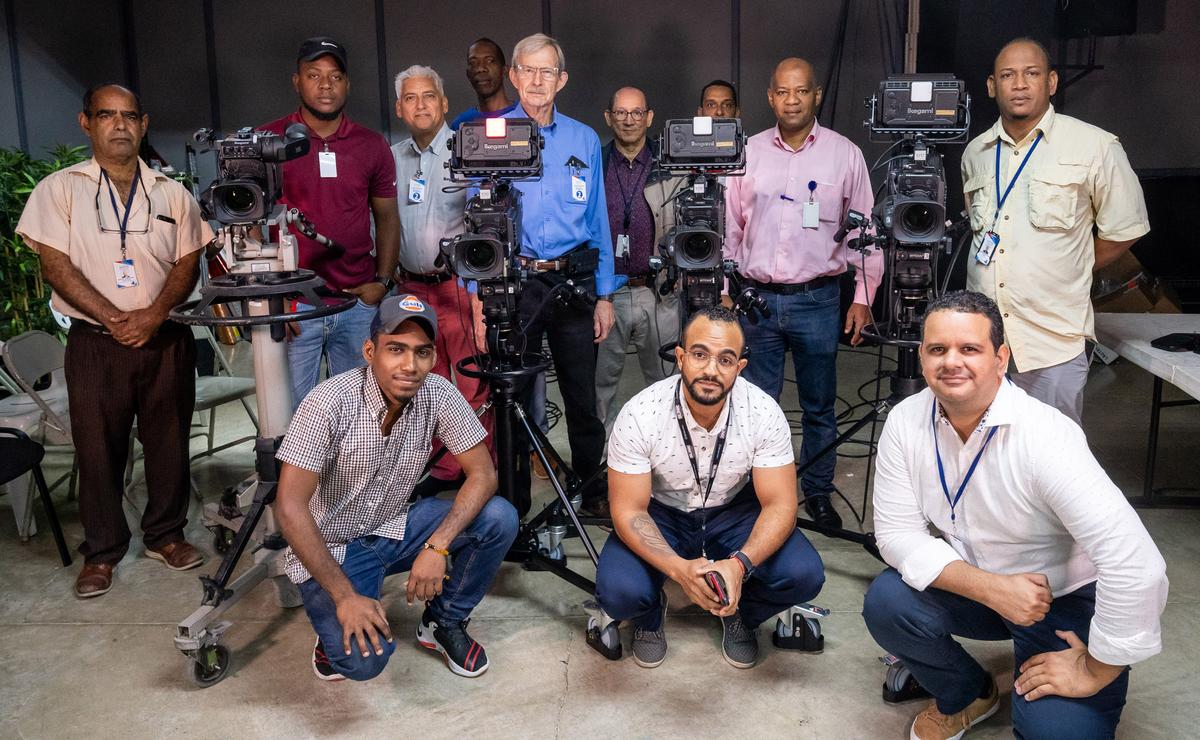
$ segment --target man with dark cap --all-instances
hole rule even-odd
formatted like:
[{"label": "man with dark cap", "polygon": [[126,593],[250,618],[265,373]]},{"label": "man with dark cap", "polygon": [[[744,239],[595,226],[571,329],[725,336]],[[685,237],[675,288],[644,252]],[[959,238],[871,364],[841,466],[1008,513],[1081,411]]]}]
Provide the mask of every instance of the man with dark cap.
[{"label": "man with dark cap", "polygon": [[[469,677],[481,675],[489,666],[485,650],[465,632],[468,616],[486,593],[517,531],[517,513],[506,500],[494,496],[498,479],[484,440],[485,432],[466,400],[451,381],[430,372],[436,360],[437,316],[430,306],[412,294],[385,298],[374,313],[368,336],[360,348],[368,367],[352,369],[322,382],[302,401],[276,457],[282,462],[275,512],[290,547],[285,553],[285,573],[298,585],[317,638],[312,657],[314,673],[322,680],[368,680],[382,672],[395,646],[380,595],[384,577],[407,571],[406,602],[426,602],[416,634],[421,645],[443,654],[452,673]],[[415,499],[413,489],[426,465],[435,434],[462,467],[466,479],[453,501],[433,498]]]},{"label": "man with dark cap", "polygon": [[346,49],[329,37],[313,37],[301,44],[292,83],[300,99],[300,107],[293,113],[260,128],[281,135],[290,124],[300,122],[309,127],[311,144],[308,154],[283,165],[283,204],[300,209],[320,232],[345,250],[338,254],[297,233],[300,267],[314,270],[332,288],[359,296],[358,304],[345,312],[294,324],[288,350],[294,406],[318,383],[322,358],[326,358],[331,376],[361,365],[361,348],[376,306],[392,287],[399,251],[400,226],[396,197],[395,166],[387,140],[381,135],[349,120],[344,111],[350,85]]}]

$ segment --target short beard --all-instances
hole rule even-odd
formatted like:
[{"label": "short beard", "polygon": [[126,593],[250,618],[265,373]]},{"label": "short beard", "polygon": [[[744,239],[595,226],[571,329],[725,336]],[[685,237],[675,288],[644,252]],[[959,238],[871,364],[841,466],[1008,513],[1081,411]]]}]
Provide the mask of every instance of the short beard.
[{"label": "short beard", "polygon": [[318,120],[328,122],[334,121],[341,116],[345,106],[344,105],[332,112],[327,113],[314,108],[305,102],[301,100],[303,108],[311,115]]},{"label": "short beard", "polygon": [[[731,387],[725,387],[719,380],[712,378],[699,377],[693,380],[684,379],[685,386],[690,397],[699,404],[706,406],[713,406],[718,405],[723,402],[731,391]],[[712,398],[701,396],[699,391],[694,386],[694,384],[701,381],[705,381],[714,382],[721,386],[722,391]]]}]

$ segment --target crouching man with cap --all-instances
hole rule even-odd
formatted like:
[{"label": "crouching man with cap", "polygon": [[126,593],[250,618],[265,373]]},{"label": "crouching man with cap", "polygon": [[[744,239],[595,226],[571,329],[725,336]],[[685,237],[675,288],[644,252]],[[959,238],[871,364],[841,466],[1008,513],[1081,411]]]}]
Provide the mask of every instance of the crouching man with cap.
[{"label": "crouching man with cap", "polygon": [[[317,635],[312,661],[316,675],[323,680],[367,680],[381,673],[395,647],[381,595],[384,577],[407,571],[406,602],[426,602],[416,634],[420,645],[443,654],[452,673],[470,677],[481,675],[489,666],[485,650],[466,633],[468,617],[488,589],[517,531],[517,515],[510,503],[494,496],[498,479],[484,440],[486,434],[467,402],[451,381],[429,372],[436,360],[437,319],[433,310],[413,295],[402,295],[382,300],[362,349],[367,366],[341,373],[320,384],[301,402],[277,456],[282,463],[275,511],[290,547],[285,552],[287,574],[299,587],[307,613]],[[434,435],[453,454],[465,473],[465,481],[453,501],[431,498],[414,501],[413,488],[427,464]]]}]

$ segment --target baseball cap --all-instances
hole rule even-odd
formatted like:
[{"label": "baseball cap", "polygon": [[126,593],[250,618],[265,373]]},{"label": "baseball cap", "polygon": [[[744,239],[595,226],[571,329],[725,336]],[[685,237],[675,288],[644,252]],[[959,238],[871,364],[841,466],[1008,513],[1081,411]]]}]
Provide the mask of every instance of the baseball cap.
[{"label": "baseball cap", "polygon": [[379,305],[370,327],[370,335],[374,337],[379,334],[394,334],[404,321],[413,320],[422,324],[431,339],[436,339],[437,327],[437,318],[431,306],[412,294],[403,294],[385,298]]},{"label": "baseball cap", "polygon": [[310,38],[303,42],[299,48],[297,62],[310,62],[326,55],[332,56],[343,73],[347,71],[347,53],[345,47],[332,38],[324,36]]}]

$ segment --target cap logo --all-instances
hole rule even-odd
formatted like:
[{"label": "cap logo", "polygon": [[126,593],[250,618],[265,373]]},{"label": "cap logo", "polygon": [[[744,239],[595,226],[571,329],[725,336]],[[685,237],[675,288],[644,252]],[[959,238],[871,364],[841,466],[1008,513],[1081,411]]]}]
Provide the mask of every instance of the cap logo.
[{"label": "cap logo", "polygon": [[409,295],[400,301],[399,306],[403,309],[412,312],[423,312],[426,310],[426,306],[417,298]]},{"label": "cap logo", "polygon": [[337,48],[337,44],[325,41],[321,42],[320,42],[322,46],[327,46],[335,48]]}]

